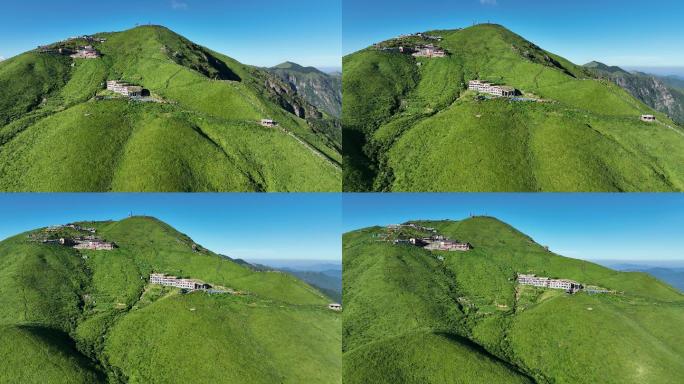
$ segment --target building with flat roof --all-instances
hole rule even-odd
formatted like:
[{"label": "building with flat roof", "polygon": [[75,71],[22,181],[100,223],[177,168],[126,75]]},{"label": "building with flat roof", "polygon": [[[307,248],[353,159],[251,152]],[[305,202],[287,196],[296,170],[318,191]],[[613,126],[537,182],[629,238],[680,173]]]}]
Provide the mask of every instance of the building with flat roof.
[{"label": "building with flat roof", "polygon": [[506,86],[495,85],[485,81],[476,80],[469,81],[468,89],[483,93],[491,94],[492,95],[502,97],[508,97],[515,96],[516,92],[516,89],[512,87]]},{"label": "building with flat roof", "polygon": [[92,59],[98,58],[101,56],[99,52],[92,47],[92,46],[89,45],[84,47],[80,47],[75,53],[70,55],[71,58],[75,58]]},{"label": "building with flat roof", "polygon": [[342,308],[341,304],[337,303],[332,303],[328,305],[328,308],[335,311],[341,311],[342,309]]},{"label": "building with flat roof", "polygon": [[271,119],[261,119],[260,123],[262,126],[269,127],[274,127],[278,125],[279,124],[275,121]]},{"label": "building with flat roof", "polygon": [[570,293],[574,293],[584,288],[581,283],[572,280],[564,279],[554,279],[546,277],[540,277],[533,274],[518,274],[517,277],[518,283],[522,285],[529,285],[537,287],[557,289],[563,289]]},{"label": "building with flat roof", "polygon": [[447,55],[446,51],[440,48],[430,44],[430,45],[416,47],[416,51],[412,55],[415,57],[424,57],[433,58],[442,57],[446,57]]},{"label": "building with flat roof", "polygon": [[116,247],[114,243],[98,240],[89,240],[85,241],[78,242],[73,248],[77,249],[94,250],[112,250]]},{"label": "building with flat roof", "polygon": [[132,85],[126,82],[122,82],[115,80],[110,80],[106,82],[107,90],[126,96],[131,97],[141,97],[143,92],[143,87],[139,86]]},{"label": "building with flat roof", "polygon": [[648,115],[641,115],[640,120],[646,122],[654,122],[656,121],[656,117],[654,115],[650,115],[646,114]]},{"label": "building with flat roof", "polygon": [[155,284],[174,287],[193,291],[196,290],[202,290],[210,288],[211,286],[199,280],[191,279],[185,279],[158,273],[151,273],[149,279],[150,284]]},{"label": "building with flat roof", "polygon": [[437,240],[429,242],[424,248],[424,249],[432,251],[468,251],[472,249],[472,245],[469,243],[465,243],[452,240],[442,239],[444,240]]}]

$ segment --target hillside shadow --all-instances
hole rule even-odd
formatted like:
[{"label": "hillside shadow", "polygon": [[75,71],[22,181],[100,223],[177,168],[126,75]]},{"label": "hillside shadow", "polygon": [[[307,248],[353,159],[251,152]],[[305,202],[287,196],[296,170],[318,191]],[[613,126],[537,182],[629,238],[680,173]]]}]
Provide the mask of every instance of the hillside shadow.
[{"label": "hillside shadow", "polygon": [[67,333],[57,329],[36,325],[19,325],[15,327],[20,330],[28,333],[52,347],[58,350],[66,355],[74,358],[79,366],[85,370],[94,373],[98,381],[104,383],[106,380],[106,376],[101,370],[98,364],[81,353],[78,349],[75,342]]},{"label": "hillside shadow", "polygon": [[534,383],[538,382],[533,377],[524,372],[518,367],[494,355],[485,349],[485,348],[469,339],[455,334],[444,332],[435,332],[434,334],[450,341],[461,345],[477,353],[503,365],[510,370],[519,374],[527,378]]},{"label": "hillside shadow", "polygon": [[240,81],[243,80],[222,61],[218,59],[214,56],[210,54],[205,52],[207,59],[208,64],[217,71],[217,75],[218,79],[223,80]]}]

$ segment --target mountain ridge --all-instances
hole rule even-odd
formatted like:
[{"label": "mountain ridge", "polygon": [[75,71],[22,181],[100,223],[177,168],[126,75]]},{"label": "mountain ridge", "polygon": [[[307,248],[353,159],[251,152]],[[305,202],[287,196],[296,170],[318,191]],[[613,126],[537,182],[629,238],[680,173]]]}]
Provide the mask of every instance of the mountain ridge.
[{"label": "mountain ridge", "polygon": [[[0,356],[15,363],[11,370],[0,372],[0,381],[93,383],[156,382],[185,382],[193,377],[213,382],[295,383],[305,381],[328,383],[339,382],[339,350],[341,318],[327,308],[328,298],[304,282],[288,274],[254,271],[211,252],[165,223],[151,217],[131,217],[119,221],[71,223],[77,227],[92,228],[96,237],[117,244],[111,251],[79,250],[63,245],[42,242],[43,238],[73,237],[85,230],[70,227],[42,228],[26,232],[0,242],[0,299],[3,309],[0,313]],[[201,280],[226,293],[196,292],[184,293],[178,289],[148,283],[150,273],[161,273]],[[50,369],[31,369],[47,362],[41,349],[55,352],[47,358]],[[291,359],[292,354],[307,358],[293,367]],[[16,354],[16,345],[25,346],[26,354]],[[191,354],[178,353],[178,348],[189,350]],[[205,361],[212,361],[212,367],[205,366]]]},{"label": "mountain ridge", "polygon": [[[681,359],[684,349],[678,346],[680,321],[684,316],[684,294],[644,273],[622,273],[588,262],[556,255],[513,227],[494,218],[477,216],[457,221],[410,221],[405,224],[434,228],[438,234],[472,244],[472,249],[465,252],[428,251],[417,246],[382,241],[387,233],[400,237],[419,236],[416,228],[395,229],[370,227],[345,233],[343,237],[344,286],[343,292],[345,305],[343,350],[344,376],[350,383],[374,382],[389,383],[398,378],[410,383],[466,382],[473,383],[502,382],[566,383],[579,382],[627,383],[668,383],[684,369]],[[599,286],[613,293],[593,294],[584,291],[571,295],[559,290],[534,288],[517,284],[516,273],[530,273],[546,277],[575,280],[587,287]],[[464,339],[477,348],[462,348]],[[441,338],[437,335],[454,335],[453,339]]]},{"label": "mountain ridge", "polygon": [[[0,84],[8,91],[0,100],[0,191],[248,191],[339,190],[340,158],[336,127],[325,119],[317,108],[307,102],[287,83],[267,71],[240,63],[229,57],[193,43],[165,27],[143,26],[120,32],[96,34],[96,42],[79,39],[60,42],[11,58],[0,65]],[[150,90],[153,97],[140,101],[130,100],[104,90],[104,81],[123,80]],[[93,59],[72,59],[55,51],[60,48],[73,49],[90,43],[101,56]],[[279,126],[267,129],[260,125],[260,119],[275,119]],[[80,158],[88,158],[94,164],[84,164]],[[93,151],[99,141],[107,145]],[[62,152],[60,161],[50,154]]]},{"label": "mountain ridge", "polygon": [[290,84],[310,103],[316,106],[338,120],[340,118],[342,105],[342,85],[340,76],[333,74],[326,73],[314,67],[304,67],[298,64],[291,62],[286,62],[270,68],[269,71],[277,75],[284,81]]},{"label": "mountain ridge", "polygon": [[[678,154],[684,145],[682,129],[663,114],[656,112],[614,84],[598,79],[590,71],[542,48],[499,25],[484,24],[461,29],[431,31],[384,41],[344,57],[343,153],[344,163],[343,185],[344,191],[442,191],[628,191],[681,190],[684,175]],[[467,90],[469,80],[486,80],[517,89],[524,96],[517,98],[493,98]],[[444,51],[445,57],[416,57],[399,51],[401,46],[413,49],[431,44]],[[641,114],[655,114],[659,122],[649,126],[638,121]]]}]

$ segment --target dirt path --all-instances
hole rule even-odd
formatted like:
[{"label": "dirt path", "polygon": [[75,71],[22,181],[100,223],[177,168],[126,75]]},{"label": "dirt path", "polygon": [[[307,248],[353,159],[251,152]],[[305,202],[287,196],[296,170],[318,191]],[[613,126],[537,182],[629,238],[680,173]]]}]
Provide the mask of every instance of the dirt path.
[{"label": "dirt path", "polygon": [[330,158],[312,146],[301,139],[291,132],[286,130],[281,127],[280,129],[283,133],[287,134],[292,137],[296,140],[303,146],[311,151],[315,155],[323,159],[328,164],[335,168],[337,170],[341,170],[341,167],[333,162]]}]

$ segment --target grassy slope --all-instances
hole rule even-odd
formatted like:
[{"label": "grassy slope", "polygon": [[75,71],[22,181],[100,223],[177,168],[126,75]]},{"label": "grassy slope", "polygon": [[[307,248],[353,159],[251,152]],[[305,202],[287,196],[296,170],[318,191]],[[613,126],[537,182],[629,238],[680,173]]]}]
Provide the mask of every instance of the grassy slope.
[{"label": "grassy slope", "polygon": [[[596,191],[684,190],[683,130],[638,122],[639,114],[655,112],[614,84],[592,79],[584,69],[534,46],[499,26],[481,25],[458,31],[437,31],[445,38],[440,44],[452,54],[444,59],[418,59],[423,65],[417,66],[416,59],[395,53],[364,50],[344,58],[344,102],[343,121],[346,136],[344,190],[447,191]],[[463,92],[468,80],[476,78],[497,81],[554,102],[549,104],[511,103],[501,100],[477,101],[471,92]],[[674,125],[665,115],[656,113],[667,124]]]},{"label": "grassy slope", "polygon": [[[334,191],[340,189],[340,155],[327,137],[312,130],[305,121],[285,111],[270,100],[262,80],[264,71],[241,64],[230,58],[197,46],[162,27],[142,27],[123,32],[106,34],[108,41],[97,46],[105,55],[99,60],[77,60],[72,68],[68,59],[29,52],[0,64],[0,83],[17,90],[2,99],[8,105],[0,104],[0,123],[4,117],[8,123],[0,128],[0,189],[12,191],[292,191]],[[88,101],[102,86],[104,80],[122,78],[141,85],[172,103],[167,105],[139,104],[122,101]],[[283,129],[264,129],[256,121],[267,117],[279,120]],[[33,79],[33,83],[25,84],[25,78]],[[304,142],[300,144],[289,132]]]},{"label": "grassy slope", "polygon": [[0,383],[49,383],[62,384],[81,383],[85,384],[103,382],[103,377],[86,357],[76,350],[68,336],[57,330],[33,326],[0,326],[0,358],[2,362],[3,368],[0,372]]},{"label": "grassy slope", "polygon": [[[504,361],[510,374],[530,375],[538,383],[600,382],[605,383],[667,383],[684,372],[681,330],[672,329],[684,323],[684,296],[671,287],[643,273],[621,273],[590,263],[555,255],[509,226],[491,218],[475,218],[458,222],[428,222],[444,234],[473,244],[476,249],[465,253],[443,253],[445,261],[441,262],[428,252],[418,248],[373,242],[370,235],[382,229],[374,228],[347,233],[344,238],[344,361],[345,373],[363,369],[356,377],[379,374],[363,368],[373,364],[364,360],[371,356],[391,372],[417,370],[425,382],[445,382],[440,375],[451,370],[450,364],[425,364],[402,357],[395,368],[385,364],[388,356],[404,356],[411,349],[401,342],[389,344],[385,341],[411,333],[457,335],[456,341],[466,338],[494,361]],[[568,278],[622,292],[618,295],[589,295],[582,293],[570,296],[557,291],[528,288],[516,290],[514,277],[516,272],[528,272],[546,276]],[[424,349],[431,351],[445,342],[441,340],[425,343]]]},{"label": "grassy slope", "polygon": [[[212,382],[296,383],[301,382],[335,383],[340,381],[341,316],[326,309],[329,299],[300,280],[283,273],[256,272],[202,249],[192,251],[193,240],[152,218],[136,217],[117,222],[87,223],[97,227],[100,235],[120,246],[112,252],[78,251],[68,248],[29,243],[23,234],[0,243],[0,292],[2,340],[0,354],[8,354],[8,345],[20,343],[35,351],[16,358],[20,363],[7,377],[25,377],[28,382],[40,382],[50,375],[58,383],[60,371],[76,382],[94,382],[93,375],[114,382],[180,382],[200,377]],[[147,285],[144,278],[152,271],[188,276],[245,292],[243,296],[196,294],[181,295],[177,290]],[[54,369],[40,375],[24,369],[38,364],[39,351],[53,351]],[[189,348],[188,353],[177,353],[177,348]],[[33,337],[34,333],[51,337]]]}]

